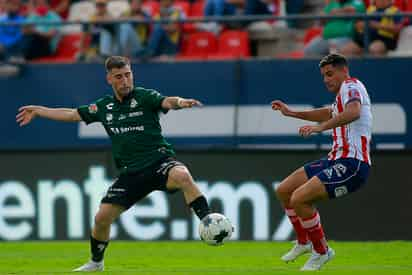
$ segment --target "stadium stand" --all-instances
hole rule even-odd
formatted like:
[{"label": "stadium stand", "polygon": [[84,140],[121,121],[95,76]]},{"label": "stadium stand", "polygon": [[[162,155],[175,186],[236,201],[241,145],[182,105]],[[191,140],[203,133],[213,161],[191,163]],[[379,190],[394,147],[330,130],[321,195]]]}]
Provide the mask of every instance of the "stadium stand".
[{"label": "stadium stand", "polygon": [[83,21],[89,20],[90,17],[94,14],[95,10],[95,6],[93,2],[91,1],[79,1],[81,2],[76,2],[71,5],[70,7],[68,20],[74,21],[77,20]]},{"label": "stadium stand", "polygon": [[[72,63],[76,62],[76,57],[80,50],[81,39],[82,37],[82,33],[73,33],[71,34],[65,34],[60,40],[54,55],[47,57],[39,58],[34,61],[37,63]],[[85,42],[87,47],[90,42],[90,37],[87,37]]]},{"label": "stadium stand", "polygon": [[213,53],[208,55],[208,59],[224,59],[243,58],[250,57],[250,52],[248,32],[244,31],[225,31],[218,37],[218,45],[217,52],[213,54]]},{"label": "stadium stand", "polygon": [[[198,28],[198,23],[183,23],[182,28],[183,34],[181,40],[180,52],[177,56],[177,60],[208,59],[224,59],[243,58],[253,56],[267,56],[283,58],[303,58],[302,47],[322,33],[322,28],[317,24],[301,29],[289,29],[285,22],[270,20],[253,23],[246,28],[235,30],[224,30],[219,34],[213,34]],[[63,37],[58,46],[57,52],[52,56],[35,60],[42,62],[74,62],[78,49],[78,38],[83,29],[80,24],[73,24],[62,27]],[[83,0],[72,3],[69,11],[68,20],[75,21],[87,21],[95,11],[94,0]],[[204,0],[189,1],[185,0],[176,0],[173,6],[179,8],[187,18],[204,16]],[[394,51],[390,52],[390,55],[411,55],[411,31],[407,28],[399,34],[399,47]],[[111,0],[108,4],[108,10],[115,19],[129,9],[129,2],[125,0]],[[144,0],[143,9],[152,16],[159,12],[159,2],[155,0]],[[273,0],[273,15],[285,15],[285,0]],[[308,12],[308,7],[320,11],[326,2],[322,0],[305,1],[305,8],[303,12]],[[412,1],[394,0],[394,4],[402,11],[412,11]],[[366,6],[372,1],[364,0]],[[406,20],[404,25],[408,25],[410,21]]]},{"label": "stadium stand", "polygon": [[182,47],[182,52],[177,56],[179,60],[202,59],[207,59],[208,56],[217,52],[217,46],[218,42],[214,34],[209,32],[197,32],[188,35],[187,40],[182,43],[187,44]]},{"label": "stadium stand", "polygon": [[159,6],[159,2],[154,0],[148,0],[143,3],[143,10],[148,14],[151,16],[152,16],[158,13],[160,8]]},{"label": "stadium stand", "polygon": [[205,3],[205,1],[203,0],[198,0],[194,2],[193,2],[190,7],[190,16],[193,17],[203,17],[203,11]]},{"label": "stadium stand", "polygon": [[[92,1],[82,1],[71,4],[69,11],[68,20],[71,21],[85,21],[89,20],[92,15],[94,14],[95,10],[95,6]],[[63,26],[62,31],[64,33],[78,33],[82,31],[82,26],[79,24],[71,24],[73,25],[69,25]]]},{"label": "stadium stand", "polygon": [[108,9],[111,15],[116,18],[120,17],[121,15],[129,10],[129,4],[127,0],[113,0],[109,2],[108,3]]},{"label": "stadium stand", "polygon": [[412,56],[412,26],[409,26],[402,29],[399,35],[398,43],[397,48],[393,51],[388,53],[390,57],[391,56]]}]

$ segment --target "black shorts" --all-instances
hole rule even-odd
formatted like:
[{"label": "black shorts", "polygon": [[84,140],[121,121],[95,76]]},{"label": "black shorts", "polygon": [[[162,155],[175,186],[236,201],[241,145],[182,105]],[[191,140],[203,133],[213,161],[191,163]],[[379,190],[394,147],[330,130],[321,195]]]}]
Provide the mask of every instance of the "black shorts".
[{"label": "black shorts", "polygon": [[168,190],[166,186],[170,169],[176,166],[183,166],[185,165],[174,158],[170,157],[157,162],[141,171],[121,174],[107,191],[100,203],[105,203],[121,205],[127,209],[134,205],[137,202],[145,197],[153,191],[158,190],[172,193],[178,190]]}]

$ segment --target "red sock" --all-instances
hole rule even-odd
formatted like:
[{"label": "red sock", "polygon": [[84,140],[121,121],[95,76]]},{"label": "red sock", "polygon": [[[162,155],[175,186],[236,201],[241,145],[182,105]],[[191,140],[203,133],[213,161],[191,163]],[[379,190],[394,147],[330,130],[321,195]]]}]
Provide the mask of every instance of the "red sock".
[{"label": "red sock", "polygon": [[308,234],[303,226],[301,221],[294,211],[294,209],[288,208],[285,209],[286,214],[289,218],[289,219],[292,224],[296,234],[298,243],[301,244],[305,244],[309,242]]},{"label": "red sock", "polygon": [[324,232],[322,226],[320,222],[320,217],[317,211],[316,211],[314,215],[311,217],[303,220],[302,222],[303,226],[306,230],[310,240],[312,242],[313,248],[316,252],[320,254],[324,254],[327,252],[328,248],[327,242],[325,238]]}]

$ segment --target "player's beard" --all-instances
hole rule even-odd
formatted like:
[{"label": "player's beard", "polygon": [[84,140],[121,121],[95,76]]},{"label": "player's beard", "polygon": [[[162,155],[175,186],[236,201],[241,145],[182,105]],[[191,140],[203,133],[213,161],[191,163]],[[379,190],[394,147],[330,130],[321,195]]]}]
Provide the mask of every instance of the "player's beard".
[{"label": "player's beard", "polygon": [[132,91],[133,87],[123,87],[118,90],[118,94],[122,97],[125,97],[126,96]]}]

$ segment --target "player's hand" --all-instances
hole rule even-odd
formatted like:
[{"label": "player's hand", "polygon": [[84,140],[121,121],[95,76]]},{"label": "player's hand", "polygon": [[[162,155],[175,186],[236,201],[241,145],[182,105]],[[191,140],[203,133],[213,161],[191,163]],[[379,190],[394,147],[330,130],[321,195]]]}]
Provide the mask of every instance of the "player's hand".
[{"label": "player's hand", "polygon": [[200,101],[193,99],[179,99],[178,102],[178,106],[181,108],[191,108],[197,106],[203,106],[203,105]]},{"label": "player's hand", "polygon": [[283,115],[288,116],[290,116],[292,112],[289,108],[288,105],[283,102],[279,100],[276,100],[271,102],[272,110],[276,111],[280,111]]},{"label": "player's hand", "polygon": [[35,118],[37,114],[36,112],[39,108],[39,106],[36,106],[31,105],[27,106],[23,106],[19,108],[19,112],[16,116],[16,121],[19,125],[20,127],[24,126],[28,124]]},{"label": "player's hand", "polygon": [[304,137],[308,137],[313,134],[316,133],[318,133],[322,131],[321,127],[318,125],[306,125],[299,128],[299,134]]}]

